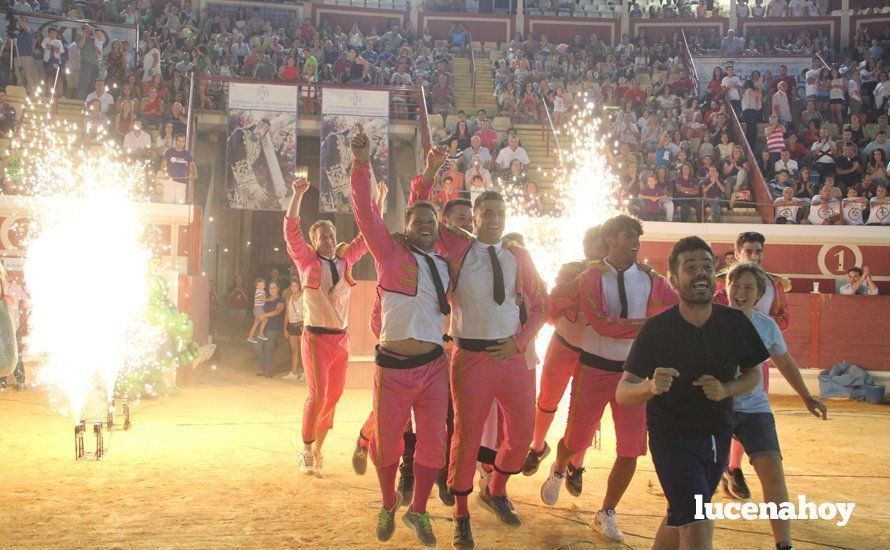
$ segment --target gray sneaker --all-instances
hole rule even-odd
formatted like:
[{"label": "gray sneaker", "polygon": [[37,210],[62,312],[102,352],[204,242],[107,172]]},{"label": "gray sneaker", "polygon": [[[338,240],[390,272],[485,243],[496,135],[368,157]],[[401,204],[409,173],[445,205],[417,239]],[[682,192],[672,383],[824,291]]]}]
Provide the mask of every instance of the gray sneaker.
[{"label": "gray sneaker", "polygon": [[400,493],[396,492],[394,505],[389,509],[382,507],[378,514],[376,529],[376,534],[378,541],[383,542],[390,540],[394,532],[395,526],[395,514],[401,505],[402,501],[402,497]]},{"label": "gray sneaker", "polygon": [[454,533],[452,541],[453,548],[458,549],[474,549],[474,540],[472,534],[470,516],[454,517]]},{"label": "gray sneaker", "polygon": [[431,526],[429,513],[425,512],[421,514],[415,513],[409,509],[403,516],[403,523],[413,530],[415,536],[422,545],[428,547],[435,547],[437,542],[436,538]]},{"label": "gray sneaker", "polygon": [[519,516],[515,511],[511,502],[506,495],[496,497],[491,495],[488,487],[485,487],[479,494],[479,499],[481,504],[490,511],[495,514],[502,523],[513,526],[521,526],[521,520]]}]

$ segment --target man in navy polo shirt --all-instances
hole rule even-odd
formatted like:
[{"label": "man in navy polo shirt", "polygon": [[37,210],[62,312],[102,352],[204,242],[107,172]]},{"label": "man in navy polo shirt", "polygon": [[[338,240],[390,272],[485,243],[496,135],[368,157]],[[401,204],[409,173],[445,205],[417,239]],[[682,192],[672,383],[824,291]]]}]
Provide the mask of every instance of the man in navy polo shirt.
[{"label": "man in navy polo shirt", "polygon": [[696,495],[708,504],[727,465],[732,431],[733,396],[748,393],[761,382],[759,364],[770,357],[753,325],[743,313],[711,302],[716,288],[715,255],[707,243],[695,236],[682,239],[675,244],[669,257],[670,281],[681,297],[678,305],[648,320],[639,331],[624,366],[625,372],[616,392],[618,405],[631,406],[645,402],[650,451],[655,469],[669,506],[655,538],[654,548],[712,548],[713,521],[696,519]]},{"label": "man in navy polo shirt", "polygon": [[197,178],[197,168],[191,153],[185,149],[185,135],[177,134],[174,139],[174,147],[167,150],[163,156],[161,170],[169,179],[175,182],[174,189],[169,189],[165,185],[165,202],[171,202],[184,203],[188,188]]}]

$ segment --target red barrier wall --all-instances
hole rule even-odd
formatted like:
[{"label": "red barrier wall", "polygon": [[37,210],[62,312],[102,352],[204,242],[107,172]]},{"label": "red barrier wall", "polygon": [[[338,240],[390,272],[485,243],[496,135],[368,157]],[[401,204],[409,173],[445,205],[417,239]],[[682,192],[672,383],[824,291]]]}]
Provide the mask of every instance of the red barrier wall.
[{"label": "red barrier wall", "polygon": [[592,33],[596,33],[598,38],[607,44],[617,44],[620,40],[620,19],[615,18],[603,19],[532,16],[526,18],[526,34],[538,39],[542,33],[547,35],[549,41],[557,44],[561,42],[571,44],[576,35],[580,35],[586,44]]},{"label": "red barrier wall", "polygon": [[316,25],[326,22],[332,26],[340,25],[344,32],[349,32],[353,24],[357,22],[362,33],[367,33],[372,25],[376,25],[378,30],[382,34],[384,26],[394,19],[400,26],[404,26],[407,14],[399,11],[349,7],[336,7],[316,4],[312,4],[312,18]]},{"label": "red barrier wall", "polygon": [[434,38],[444,40],[449,39],[449,31],[454,24],[460,23],[469,31],[474,41],[503,43],[511,41],[516,31],[515,16],[459,13],[428,13],[420,12],[419,17],[419,28],[422,32],[428,24]]},{"label": "red barrier wall", "polygon": [[839,43],[841,22],[837,17],[783,17],[779,19],[740,19],[740,26],[743,36],[747,39],[759,33],[767,37],[774,38],[783,37],[790,33],[796,36],[802,31],[807,31],[811,37],[815,36],[818,30],[822,30],[825,35],[829,37],[830,42],[834,47]]}]

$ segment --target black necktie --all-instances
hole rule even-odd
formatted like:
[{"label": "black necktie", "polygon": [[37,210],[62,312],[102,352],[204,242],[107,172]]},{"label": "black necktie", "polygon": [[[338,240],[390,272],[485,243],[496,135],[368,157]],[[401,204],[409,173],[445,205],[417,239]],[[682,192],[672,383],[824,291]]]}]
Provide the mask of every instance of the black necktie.
[{"label": "black necktie", "polygon": [[445,289],[440,275],[437,268],[434,258],[415,247],[410,248],[416,253],[423,257],[429,268],[436,292],[440,311],[443,315],[449,315],[451,311],[450,305],[447,300]]},{"label": "black necktie", "polygon": [[332,283],[331,288],[329,292],[333,292],[334,289],[339,281],[340,277],[335,261],[335,259],[330,259],[319,256],[322,260],[328,263],[330,270],[332,279]]},{"label": "black necktie", "polygon": [[489,246],[488,249],[489,256],[491,260],[493,272],[493,291],[494,301],[499,305],[503,304],[505,299],[505,292],[504,279],[502,267],[497,256],[497,252],[495,246]]},{"label": "black necktie", "polygon": [[620,318],[628,318],[628,305],[626,292],[624,280],[624,270],[617,270],[617,279],[619,294],[619,298],[621,303],[621,307]]}]

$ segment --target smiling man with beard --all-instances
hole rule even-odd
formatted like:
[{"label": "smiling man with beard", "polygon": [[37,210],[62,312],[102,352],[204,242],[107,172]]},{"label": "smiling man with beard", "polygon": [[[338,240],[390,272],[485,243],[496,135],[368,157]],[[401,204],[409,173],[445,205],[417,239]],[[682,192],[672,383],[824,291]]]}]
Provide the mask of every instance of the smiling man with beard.
[{"label": "smiling man with beard", "polygon": [[669,258],[671,284],[679,291],[680,303],[646,322],[637,335],[624,366],[625,371],[616,391],[618,405],[631,406],[646,403],[646,416],[652,460],[668,504],[667,514],[659,527],[653,547],[658,549],[679,548],[712,549],[713,527],[711,520],[696,520],[696,496],[709,503],[727,463],[732,430],[733,397],[751,391],[760,381],[758,365],[770,356],[755,329],[744,313],[711,302],[715,289],[715,256],[709,245],[698,237],[686,237],[675,244]]}]

